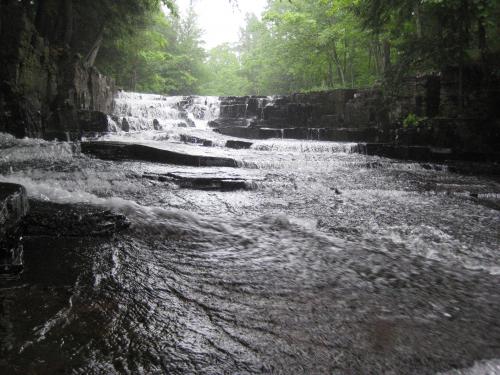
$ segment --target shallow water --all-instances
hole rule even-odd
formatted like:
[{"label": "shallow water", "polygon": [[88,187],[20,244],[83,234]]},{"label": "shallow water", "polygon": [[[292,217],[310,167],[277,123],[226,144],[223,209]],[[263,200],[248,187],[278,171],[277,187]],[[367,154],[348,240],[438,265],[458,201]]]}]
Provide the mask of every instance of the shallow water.
[{"label": "shallow water", "polygon": [[[126,215],[132,227],[111,237],[25,237],[25,271],[19,280],[0,285],[0,371],[7,374],[164,374],[276,373],[289,374],[497,374],[500,353],[500,214],[498,209],[500,185],[493,176],[452,174],[446,166],[401,162],[350,153],[350,144],[310,141],[270,140],[256,142],[250,150],[231,150],[221,147],[225,138],[202,128],[171,130],[175,132],[190,131],[218,141],[213,148],[180,144],[177,139],[160,138],[169,129],[108,136],[200,152],[228,155],[239,161],[241,168],[199,168],[136,162],[106,162],[82,156],[73,145],[0,137],[0,180],[25,184],[31,200],[59,203],[61,212],[70,208],[101,207]],[[234,191],[206,191],[182,188],[170,181],[150,180],[143,175],[177,172],[229,174],[253,180],[253,189]]]}]

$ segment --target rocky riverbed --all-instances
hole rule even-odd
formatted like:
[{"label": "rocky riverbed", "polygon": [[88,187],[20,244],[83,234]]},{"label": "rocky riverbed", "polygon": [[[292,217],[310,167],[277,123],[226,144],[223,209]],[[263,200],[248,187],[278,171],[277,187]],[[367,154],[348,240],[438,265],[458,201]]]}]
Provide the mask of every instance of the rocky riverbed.
[{"label": "rocky riverbed", "polygon": [[[0,154],[0,183],[16,183],[26,187],[30,210],[23,222],[24,273],[0,282],[0,372],[7,374],[164,374],[276,373],[289,374],[492,374],[500,373],[500,252],[500,180],[488,172],[488,164],[469,164],[467,175],[442,164],[408,162],[352,153],[353,144],[275,139],[252,141],[248,149],[224,147],[229,138],[198,126],[191,128],[166,126],[161,130],[148,129],[119,133],[97,140],[134,144],[196,156],[224,158],[235,162],[230,166],[177,165],[172,161],[133,160],[133,154],[116,160],[102,160],[80,151],[86,149],[76,144],[16,139],[2,135]],[[211,148],[203,143],[185,144],[190,136],[211,141]]]}]

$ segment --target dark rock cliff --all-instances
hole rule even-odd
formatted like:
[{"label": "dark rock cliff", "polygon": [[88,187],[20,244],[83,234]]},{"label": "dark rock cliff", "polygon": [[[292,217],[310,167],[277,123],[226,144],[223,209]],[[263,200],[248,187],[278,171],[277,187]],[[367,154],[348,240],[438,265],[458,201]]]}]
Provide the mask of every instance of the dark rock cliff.
[{"label": "dark rock cliff", "polygon": [[115,89],[113,81],[102,75],[93,67],[84,66],[80,56],[72,54],[67,48],[53,46],[38,33],[24,7],[17,1],[1,2],[0,9],[0,83],[0,131],[8,132],[18,137],[41,137],[49,139],[76,139],[88,131],[105,131],[107,126],[107,118],[98,112],[108,113],[111,111]]}]

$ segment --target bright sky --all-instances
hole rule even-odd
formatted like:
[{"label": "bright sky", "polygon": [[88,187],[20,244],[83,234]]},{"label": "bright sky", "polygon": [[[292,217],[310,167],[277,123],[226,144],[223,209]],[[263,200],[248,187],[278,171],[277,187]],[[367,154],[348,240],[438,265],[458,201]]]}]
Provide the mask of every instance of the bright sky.
[{"label": "bright sky", "polygon": [[232,6],[228,0],[176,0],[182,15],[185,14],[191,2],[192,1],[193,5],[198,16],[198,24],[204,31],[205,48],[210,49],[220,44],[228,42],[231,43],[238,41],[240,28],[244,25],[244,21],[246,13],[253,13],[260,16],[265,7],[267,0],[238,0],[237,6]]}]

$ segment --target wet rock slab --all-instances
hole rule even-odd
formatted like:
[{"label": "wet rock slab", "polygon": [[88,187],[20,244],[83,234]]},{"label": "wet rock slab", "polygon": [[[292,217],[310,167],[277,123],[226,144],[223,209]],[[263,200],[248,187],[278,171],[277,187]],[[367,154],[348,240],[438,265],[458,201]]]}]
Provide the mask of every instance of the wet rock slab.
[{"label": "wet rock slab", "polygon": [[81,146],[82,152],[86,154],[90,154],[101,159],[110,160],[136,160],[171,164],[193,166],[208,166],[231,167],[238,167],[237,163],[234,159],[216,156],[188,154],[170,150],[164,147],[140,144],[134,144],[118,142],[84,142]]},{"label": "wet rock slab", "polygon": [[458,160],[476,162],[496,162],[500,161],[500,154],[482,153],[473,153],[457,152],[449,148],[438,148],[426,146],[409,146],[386,143],[360,143],[352,148],[352,152],[368,155],[372,155],[405,160],[423,161],[427,162],[432,161],[441,162]]},{"label": "wet rock slab", "polygon": [[166,182],[173,182],[182,188],[202,190],[235,191],[238,190],[249,190],[255,188],[255,182],[262,179],[243,175],[224,172],[202,172],[177,171],[164,174],[146,173],[141,177],[148,179]]},{"label": "wet rock slab", "polygon": [[180,136],[180,140],[185,143],[189,143],[202,145],[205,147],[212,147],[213,145],[213,141],[211,140],[206,139],[198,137],[185,134],[181,134]]},{"label": "wet rock slab", "polygon": [[32,208],[24,223],[24,236],[70,237],[105,237],[110,236],[131,226],[125,216],[98,207],[79,204],[80,205],[72,205],[38,201],[31,201],[30,204]]},{"label": "wet rock slab", "polygon": [[227,148],[238,149],[250,149],[253,144],[253,143],[250,142],[233,140],[228,140],[225,145]]},{"label": "wet rock slab", "polygon": [[233,127],[214,128],[215,132],[228,136],[250,139],[259,139],[282,138],[289,139],[314,140],[344,142],[379,142],[385,140],[383,135],[377,128],[339,128],[335,129],[327,128],[309,128],[305,127],[287,128],[280,128],[235,126]]}]

